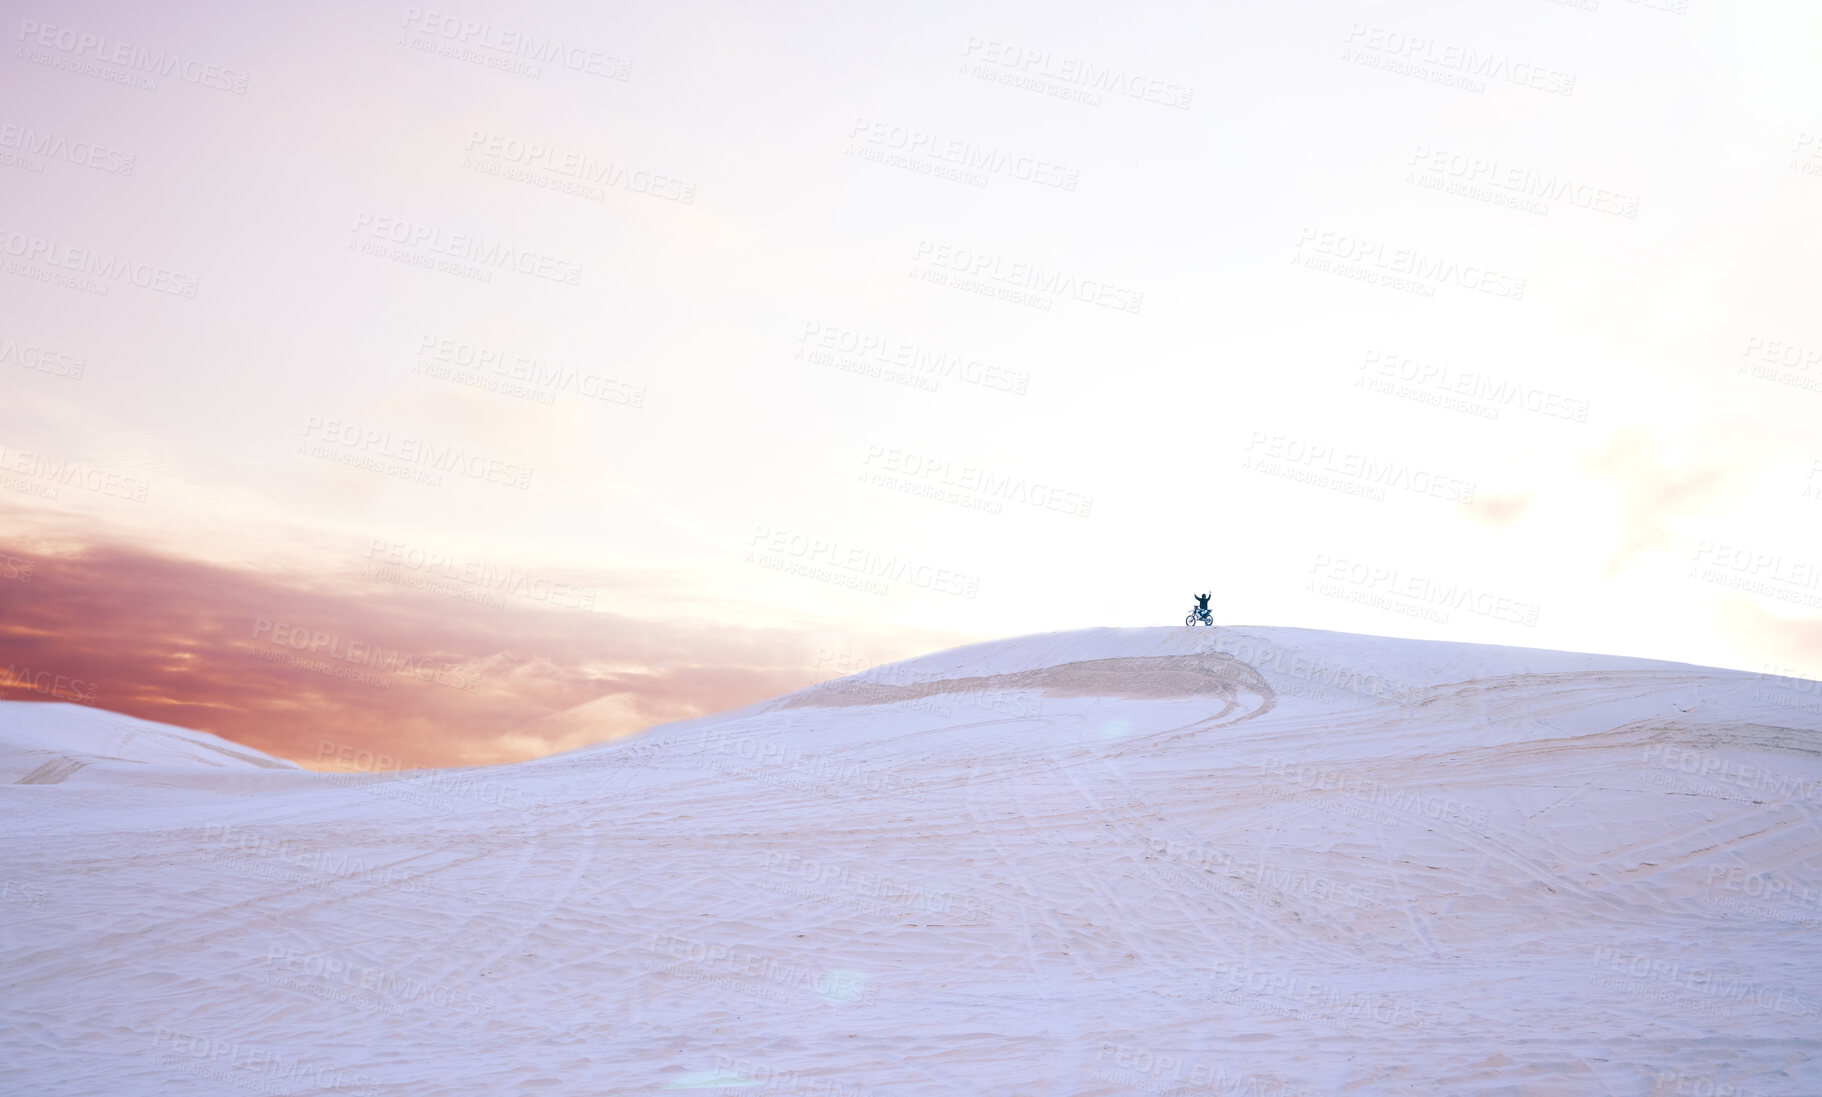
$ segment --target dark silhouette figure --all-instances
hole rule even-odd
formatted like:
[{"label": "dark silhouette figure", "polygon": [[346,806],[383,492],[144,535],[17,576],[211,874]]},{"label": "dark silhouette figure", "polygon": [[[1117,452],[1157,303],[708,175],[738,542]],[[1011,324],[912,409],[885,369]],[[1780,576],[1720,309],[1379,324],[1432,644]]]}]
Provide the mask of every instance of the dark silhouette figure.
[{"label": "dark silhouette figure", "polygon": [[1209,610],[1209,602],[1212,592],[1209,593],[1194,595],[1197,604],[1186,619],[1186,625],[1204,624],[1212,626],[1212,617]]},{"label": "dark silhouette figure", "polygon": [[1204,594],[1195,595],[1198,603],[1197,608],[1198,614],[1207,614],[1209,611],[1209,601],[1212,595],[1212,591]]}]

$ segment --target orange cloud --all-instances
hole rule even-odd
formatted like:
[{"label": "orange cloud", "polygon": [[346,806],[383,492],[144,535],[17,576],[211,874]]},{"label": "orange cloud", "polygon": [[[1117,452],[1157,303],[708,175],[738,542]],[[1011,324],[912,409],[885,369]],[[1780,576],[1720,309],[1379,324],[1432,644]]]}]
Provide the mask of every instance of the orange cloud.
[{"label": "orange cloud", "polygon": [[656,723],[737,707],[803,686],[812,680],[813,631],[732,626],[708,621],[654,621],[554,604],[479,604],[366,576],[286,576],[163,555],[118,542],[65,536],[16,539],[0,548],[0,669],[0,698],[82,701],[135,716],[206,730],[314,768],[334,768],[336,757],[358,749],[398,758],[405,768],[486,764],[528,758],[625,735]]},{"label": "orange cloud", "polygon": [[1468,509],[1469,516],[1483,521],[1496,528],[1509,528],[1516,524],[1532,506],[1532,496],[1528,490],[1508,493],[1477,496]]},{"label": "orange cloud", "polygon": [[1604,571],[1609,578],[1642,553],[1673,543],[1675,519],[1698,511],[1725,488],[1731,479],[1730,470],[1705,451],[1689,452],[1678,462],[1666,446],[1634,432],[1586,460],[1591,471],[1611,479],[1617,485],[1620,532],[1618,544]]}]

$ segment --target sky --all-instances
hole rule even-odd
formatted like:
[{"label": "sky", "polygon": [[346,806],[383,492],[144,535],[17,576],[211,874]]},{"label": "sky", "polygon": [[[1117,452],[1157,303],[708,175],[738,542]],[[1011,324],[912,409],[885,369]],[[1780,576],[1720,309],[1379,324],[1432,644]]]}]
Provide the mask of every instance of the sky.
[{"label": "sky", "polygon": [[473,765],[538,757],[973,640],[1106,625],[1179,625],[1195,592],[1212,591],[1215,621],[1623,654],[1809,677],[1822,674],[1822,96],[1814,6],[1663,0],[1233,4],[680,4],[190,5],[178,16],[129,3],[8,4],[0,91],[0,698],[75,701],[212,731],[316,767]]}]

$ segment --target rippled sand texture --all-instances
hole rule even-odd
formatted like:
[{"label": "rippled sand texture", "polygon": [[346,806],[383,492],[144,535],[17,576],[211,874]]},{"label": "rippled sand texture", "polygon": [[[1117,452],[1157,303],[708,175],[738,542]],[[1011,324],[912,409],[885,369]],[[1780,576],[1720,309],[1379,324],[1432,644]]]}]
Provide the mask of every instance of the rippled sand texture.
[{"label": "rippled sand texture", "polygon": [[40,1094],[648,1094],[675,1090],[804,1095],[1353,1094],[1822,1094],[1822,689],[1816,683],[1642,660],[1277,629],[1172,628],[1052,634],[956,649],[588,750],[494,770],[352,776],[313,774],[210,737],[65,705],[1,704],[0,1047],[8,1092]]}]

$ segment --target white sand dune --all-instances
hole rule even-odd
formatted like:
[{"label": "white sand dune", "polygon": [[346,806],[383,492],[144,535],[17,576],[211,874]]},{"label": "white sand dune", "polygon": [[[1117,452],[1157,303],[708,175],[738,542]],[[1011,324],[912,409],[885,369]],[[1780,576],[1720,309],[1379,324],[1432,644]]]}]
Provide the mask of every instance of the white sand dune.
[{"label": "white sand dune", "polygon": [[268,770],[299,771],[298,765],[208,733],[144,720],[74,704],[13,702],[4,704],[5,717],[0,717],[0,784],[122,783],[140,785],[181,775]]},{"label": "white sand dune", "polygon": [[112,755],[107,781],[17,776],[2,788],[9,840],[0,852],[0,1028],[6,1092],[69,1095],[292,1093],[614,1095],[689,1090],[808,1095],[1347,1094],[1822,1095],[1822,693],[1816,683],[1635,659],[1262,628],[1068,632],[956,649],[588,750],[492,769],[352,779],[297,772],[243,748],[104,714],[44,705],[0,705],[0,747],[13,770],[34,750],[85,762]]}]

